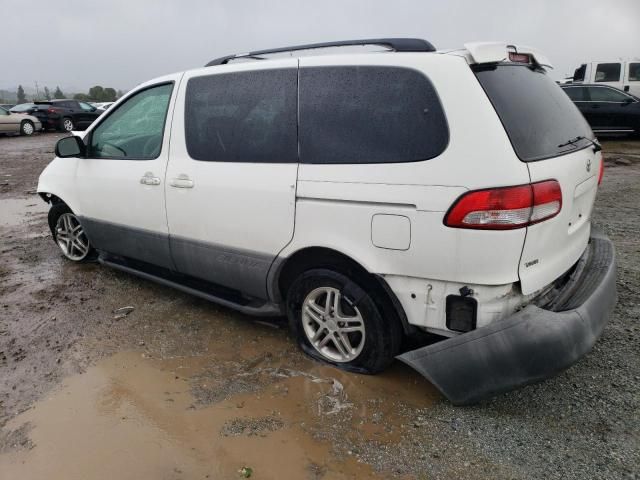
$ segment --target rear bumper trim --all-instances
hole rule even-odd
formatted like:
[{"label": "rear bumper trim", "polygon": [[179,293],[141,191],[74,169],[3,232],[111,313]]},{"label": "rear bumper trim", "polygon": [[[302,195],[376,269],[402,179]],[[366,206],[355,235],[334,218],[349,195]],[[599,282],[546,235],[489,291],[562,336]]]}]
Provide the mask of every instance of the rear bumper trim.
[{"label": "rear bumper trim", "polygon": [[612,242],[601,232],[593,230],[589,246],[583,255],[588,257],[587,266],[581,271],[579,280],[573,283],[572,299],[580,299],[580,306],[562,311],[550,311],[531,305],[505,319],[484,327],[443,341],[402,354],[397,358],[414,368],[429,380],[454,404],[462,405],[475,403],[484,398],[547,378],[568,367],[589,352],[599,337],[616,302],[615,251]]}]

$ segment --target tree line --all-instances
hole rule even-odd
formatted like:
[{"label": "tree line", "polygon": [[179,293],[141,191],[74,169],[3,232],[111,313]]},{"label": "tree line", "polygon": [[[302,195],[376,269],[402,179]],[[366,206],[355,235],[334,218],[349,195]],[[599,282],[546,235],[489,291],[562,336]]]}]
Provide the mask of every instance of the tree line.
[{"label": "tree line", "polygon": [[[35,101],[71,98],[82,101],[97,102],[112,102],[121,97],[124,93],[120,90],[109,87],[104,87],[97,85],[90,88],[87,93],[77,93],[73,94],[68,98],[58,85],[52,93],[48,86],[44,87],[42,92],[37,92],[30,100]],[[15,97],[18,104],[26,103],[29,101],[22,85],[18,85],[17,91]],[[2,98],[11,93],[2,91],[4,95],[0,95],[0,103],[11,103],[10,98]]]}]

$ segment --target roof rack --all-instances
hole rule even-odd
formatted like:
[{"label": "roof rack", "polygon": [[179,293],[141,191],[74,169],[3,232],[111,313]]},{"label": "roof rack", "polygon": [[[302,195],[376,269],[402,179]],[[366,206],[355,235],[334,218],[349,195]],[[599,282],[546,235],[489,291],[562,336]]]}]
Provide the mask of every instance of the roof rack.
[{"label": "roof rack", "polygon": [[262,59],[261,55],[295,51],[336,47],[366,45],[380,45],[385,46],[396,52],[434,52],[436,49],[431,43],[423,39],[411,38],[381,38],[377,39],[350,40],[310,44],[255,51],[246,53],[236,54],[226,56],[215,59],[206,64],[206,67],[226,64],[231,60],[245,58]]}]

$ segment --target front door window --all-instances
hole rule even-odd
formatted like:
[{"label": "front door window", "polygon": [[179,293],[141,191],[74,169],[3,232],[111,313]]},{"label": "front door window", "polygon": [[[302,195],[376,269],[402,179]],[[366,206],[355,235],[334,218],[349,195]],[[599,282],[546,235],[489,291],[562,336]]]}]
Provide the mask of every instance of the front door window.
[{"label": "front door window", "polygon": [[138,160],[148,160],[157,158],[160,154],[169,101],[174,84],[164,84],[143,90],[128,99],[110,114],[92,133],[89,148],[89,158],[131,159]]}]

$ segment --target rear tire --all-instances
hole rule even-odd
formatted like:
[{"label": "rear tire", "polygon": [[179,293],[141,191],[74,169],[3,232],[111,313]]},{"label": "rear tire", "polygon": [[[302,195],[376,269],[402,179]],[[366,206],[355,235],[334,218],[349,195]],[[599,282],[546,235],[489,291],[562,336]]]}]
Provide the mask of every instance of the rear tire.
[{"label": "rear tire", "polygon": [[72,119],[68,117],[64,117],[61,121],[60,130],[63,131],[70,132],[74,130],[75,129],[75,125]]},{"label": "rear tire", "polygon": [[79,263],[94,261],[97,257],[97,253],[89,241],[81,225],[79,220],[67,205],[63,203],[59,203],[52,206],[49,211],[48,218],[49,225],[54,241],[58,246],[63,255],[69,260]]},{"label": "rear tire", "polygon": [[21,123],[20,130],[20,135],[26,136],[30,136],[31,135],[35,132],[35,128],[33,123],[28,120],[26,120]]},{"label": "rear tire", "polygon": [[300,347],[305,353],[313,358],[345,370],[369,374],[378,373],[390,365],[399,350],[402,339],[401,327],[396,318],[385,318],[382,311],[365,289],[367,285],[362,279],[356,280],[336,271],[324,268],[319,268],[306,271],[293,281],[287,293],[287,311],[291,331]]}]

